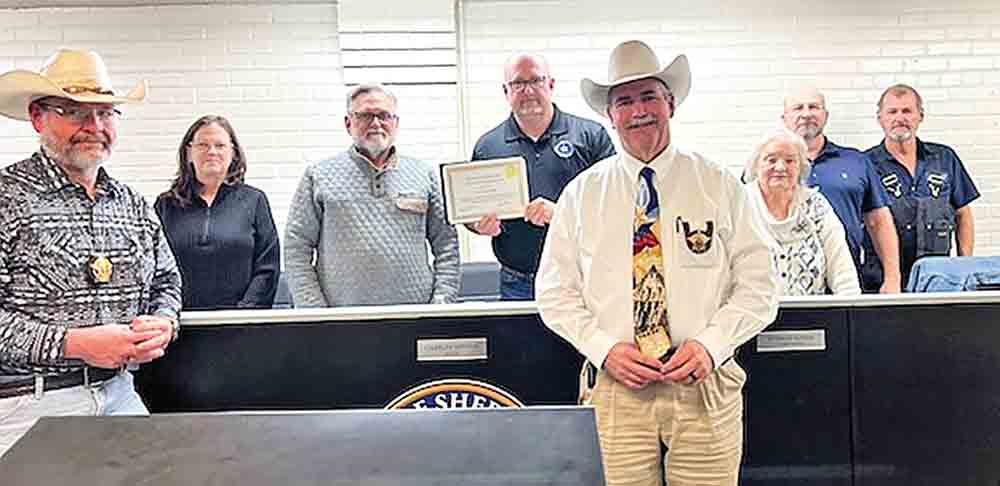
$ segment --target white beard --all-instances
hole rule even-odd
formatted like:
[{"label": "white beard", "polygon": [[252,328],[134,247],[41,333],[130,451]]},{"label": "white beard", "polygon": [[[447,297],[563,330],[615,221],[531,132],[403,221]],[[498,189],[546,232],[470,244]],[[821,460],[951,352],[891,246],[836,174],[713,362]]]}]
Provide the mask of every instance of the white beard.
[{"label": "white beard", "polygon": [[370,138],[366,136],[362,137],[355,141],[356,145],[361,149],[369,154],[373,157],[378,158],[392,147],[393,140],[390,136],[386,135],[387,136]]},{"label": "white beard", "polygon": [[795,132],[802,137],[807,140],[815,139],[817,137],[822,133],[822,128],[817,124],[809,124],[796,127]]},{"label": "white beard", "polygon": [[85,170],[101,166],[110,159],[113,148],[109,147],[97,153],[91,152],[84,152],[76,148],[72,142],[68,142],[64,143],[54,138],[44,130],[40,137],[40,144],[43,148],[48,156],[60,163],[81,170]]},{"label": "white beard", "polygon": [[891,129],[889,134],[889,138],[895,142],[899,143],[907,141],[913,137],[913,130],[908,128],[902,127]]}]

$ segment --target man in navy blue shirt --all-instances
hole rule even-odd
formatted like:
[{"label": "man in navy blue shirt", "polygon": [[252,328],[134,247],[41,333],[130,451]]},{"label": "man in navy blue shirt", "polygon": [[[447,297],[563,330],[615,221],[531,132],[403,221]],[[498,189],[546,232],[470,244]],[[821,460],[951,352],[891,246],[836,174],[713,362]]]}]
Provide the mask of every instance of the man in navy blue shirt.
[{"label": "man in navy blue shirt", "polygon": [[515,54],[505,63],[503,91],[511,108],[511,114],[504,122],[479,138],[474,149],[472,159],[477,160],[522,156],[526,159],[530,201],[522,218],[501,221],[494,215],[487,216],[466,227],[479,234],[491,236],[493,251],[501,265],[500,286],[501,300],[532,300],[534,296],[534,275],[537,269],[543,242],[557,199],[568,182],[592,164],[615,154],[614,145],[603,126],[596,122],[563,112],[551,101],[555,82],[550,73],[548,62],[538,54]]},{"label": "man in navy blue shirt", "polygon": [[[860,277],[863,262],[878,258],[885,269],[883,281],[874,289],[882,293],[899,293],[902,285],[899,269],[898,241],[885,192],[876,175],[872,165],[865,155],[856,149],[839,146],[829,141],[823,132],[829,115],[825,105],[825,98],[816,88],[805,88],[788,94],[785,98],[782,119],[787,128],[803,137],[808,147],[808,157],[813,162],[808,184],[819,187],[820,191],[828,200],[844,226],[850,250]],[[862,253],[861,249],[866,229],[873,237],[873,252]]]},{"label": "man in navy blue shirt", "polygon": [[[924,117],[923,101],[916,89],[904,84],[896,84],[885,90],[879,100],[877,118],[885,134],[882,143],[866,151],[876,170],[880,183],[886,190],[899,239],[902,283],[905,288],[914,262],[921,257],[934,255],[945,256],[950,254],[953,234],[959,256],[972,256],[974,246],[974,219],[969,203],[981,196],[955,151],[944,145],[925,142],[916,137],[916,133]],[[863,267],[863,285],[870,288],[881,278],[882,270],[876,261]],[[866,234],[865,247],[869,248],[872,243]]]}]

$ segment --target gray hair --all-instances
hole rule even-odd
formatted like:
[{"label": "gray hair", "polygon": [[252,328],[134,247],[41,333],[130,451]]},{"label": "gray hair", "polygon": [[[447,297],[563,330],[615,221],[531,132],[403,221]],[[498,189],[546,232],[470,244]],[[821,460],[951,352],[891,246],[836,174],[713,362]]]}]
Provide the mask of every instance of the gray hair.
[{"label": "gray hair", "polygon": [[372,92],[383,93],[392,100],[394,109],[398,109],[398,101],[395,95],[387,88],[383,84],[373,83],[371,84],[361,84],[349,90],[346,97],[346,111],[349,115],[353,105],[353,101],[358,97]]},{"label": "gray hair", "polygon": [[918,111],[923,117],[924,113],[924,109],[922,96],[911,86],[903,83],[898,83],[887,88],[879,98],[877,105],[877,112],[881,112],[884,100],[887,94],[892,93],[894,96],[899,97],[903,96],[908,93],[912,93],[915,97]]},{"label": "gray hair", "polygon": [[778,127],[765,133],[753,150],[747,162],[743,176],[744,183],[754,182],[758,177],[758,163],[766,146],[773,141],[780,141],[788,144],[792,147],[799,166],[799,185],[802,186],[806,183],[811,172],[811,163],[808,158],[808,147],[802,137],[784,127]]}]

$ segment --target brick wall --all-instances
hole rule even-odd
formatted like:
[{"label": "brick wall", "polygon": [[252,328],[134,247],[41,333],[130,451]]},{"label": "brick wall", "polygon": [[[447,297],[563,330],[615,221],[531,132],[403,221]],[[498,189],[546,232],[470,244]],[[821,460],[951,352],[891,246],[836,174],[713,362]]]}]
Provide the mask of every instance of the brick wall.
[{"label": "brick wall", "polygon": [[739,170],[753,144],[765,130],[779,121],[783,91],[799,83],[815,84],[827,94],[830,119],[826,133],[836,142],[865,149],[881,141],[881,131],[875,120],[875,104],[882,89],[896,82],[910,82],[923,94],[927,116],[919,132],[922,139],[953,145],[964,161],[984,196],[972,205],[976,218],[977,254],[1000,255],[1000,167],[994,162],[1000,147],[1000,10],[995,0],[917,1],[884,0],[880,2],[809,0],[596,1],[467,1],[463,3],[462,28],[465,33],[468,113],[475,114],[465,121],[473,137],[493,126],[508,112],[500,90],[502,61],[515,50],[534,50],[548,55],[556,81],[555,102],[568,111],[597,118],[579,97],[580,78],[606,79],[608,53],[620,41],[636,38],[646,41],[668,62],[675,53],[687,53],[693,70],[693,91],[672,122],[673,140]]},{"label": "brick wall", "polygon": [[[373,2],[361,0],[345,0],[340,3],[340,33],[345,83],[379,82],[388,86],[399,98],[400,129],[397,134],[397,145],[400,151],[432,163],[456,161],[463,158],[458,130],[460,116],[458,110],[456,37],[452,12],[452,0],[425,0],[417,2]],[[391,8],[391,15],[386,15],[387,8]]]},{"label": "brick wall", "polygon": [[[978,254],[1000,254],[1000,167],[991,162],[1000,149],[1000,14],[993,0],[913,1],[731,0],[676,1],[630,0],[623,9],[620,3],[593,0],[463,1],[455,26],[451,0],[344,2],[216,2],[212,5],[0,9],[0,72],[15,68],[35,69],[59,46],[89,47],[104,54],[119,90],[144,77],[150,84],[148,104],[128,110],[111,171],[150,197],[165,189],[175,169],[175,151],[185,128],[198,116],[212,112],[230,116],[250,153],[249,182],[268,191],[278,224],[283,227],[288,201],[307,159],[341,150],[349,141],[342,124],[344,83],[351,82],[342,66],[360,63],[407,64],[415,54],[404,50],[373,57],[340,49],[363,44],[389,45],[390,41],[358,34],[398,29],[445,34],[425,35],[416,47],[447,44],[447,32],[458,29],[464,51],[454,56],[461,97],[448,85],[407,85],[398,87],[402,120],[399,142],[402,149],[433,162],[466,158],[476,137],[499,122],[509,112],[500,90],[502,62],[515,50],[537,50],[549,56],[556,79],[556,102],[567,111],[596,118],[578,95],[581,77],[604,78],[608,51],[621,40],[638,38],[648,42],[664,57],[683,51],[690,57],[694,77],[692,93],[673,121],[674,140],[737,169],[758,136],[779,118],[783,91],[793,84],[814,83],[827,93],[831,119],[826,132],[837,142],[865,148],[881,140],[873,105],[882,89],[897,80],[914,84],[926,99],[927,117],[921,129],[922,138],[952,145],[963,158],[985,197],[975,203]],[[18,160],[35,148],[37,138],[28,124],[0,119],[0,164]],[[492,259],[487,239],[474,236],[463,248],[465,260]],[[449,64],[448,53],[425,54],[430,64]],[[383,71],[368,70],[364,78],[382,78]],[[14,2],[18,7],[52,2]]]},{"label": "brick wall", "polygon": [[[180,140],[189,125],[202,114],[215,113],[229,117],[249,155],[247,182],[267,191],[276,220],[282,229],[288,212],[288,203],[307,160],[342,149],[349,140],[343,128],[343,87],[338,28],[338,5],[333,2],[324,4],[181,5],[129,7],[56,8],[0,10],[0,72],[15,68],[37,70],[51,53],[62,46],[92,49],[100,52],[110,70],[117,90],[127,90],[139,79],[147,79],[149,89],[145,105],[123,107],[127,118],[120,123],[119,145],[109,166],[110,172],[130,184],[151,199],[167,188],[176,170],[176,153]],[[0,164],[22,159],[37,147],[37,136],[29,124],[0,118]]]}]

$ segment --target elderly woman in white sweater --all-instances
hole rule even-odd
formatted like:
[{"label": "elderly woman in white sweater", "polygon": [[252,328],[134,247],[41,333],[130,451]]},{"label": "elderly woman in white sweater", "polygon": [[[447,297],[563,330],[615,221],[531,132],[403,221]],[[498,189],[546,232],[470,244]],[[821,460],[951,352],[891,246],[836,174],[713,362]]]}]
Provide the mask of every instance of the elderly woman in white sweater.
[{"label": "elderly woman in white sweater", "polygon": [[823,195],[815,188],[809,188],[803,185],[811,170],[806,144],[800,136],[781,127],[766,134],[749,159],[745,176],[748,191],[766,231],[774,241],[772,256],[781,280],[781,294],[793,296],[823,294],[857,295],[861,293],[858,276],[850,254],[842,224]]}]

